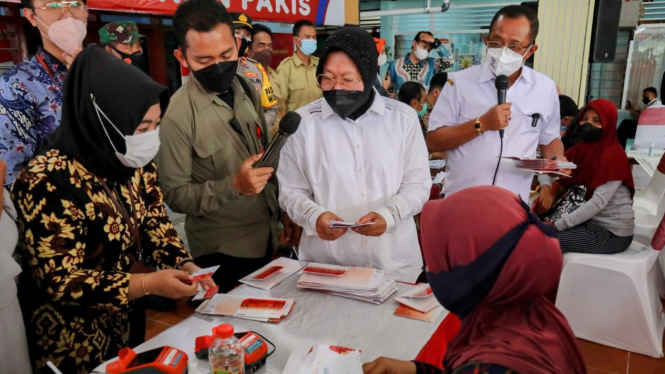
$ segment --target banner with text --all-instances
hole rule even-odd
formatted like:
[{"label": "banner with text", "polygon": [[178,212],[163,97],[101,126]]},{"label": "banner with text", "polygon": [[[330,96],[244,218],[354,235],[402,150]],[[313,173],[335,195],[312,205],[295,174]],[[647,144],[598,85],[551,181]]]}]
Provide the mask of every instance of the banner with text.
[{"label": "banner with text", "polygon": [[[266,21],[290,23],[294,23],[299,20],[306,19],[318,25],[340,26],[346,23],[345,16],[345,0],[219,0],[229,11],[244,12],[257,21]],[[88,8],[94,9],[167,15],[173,15],[178,5],[187,0],[87,0]],[[20,2],[16,0],[11,2]]]}]

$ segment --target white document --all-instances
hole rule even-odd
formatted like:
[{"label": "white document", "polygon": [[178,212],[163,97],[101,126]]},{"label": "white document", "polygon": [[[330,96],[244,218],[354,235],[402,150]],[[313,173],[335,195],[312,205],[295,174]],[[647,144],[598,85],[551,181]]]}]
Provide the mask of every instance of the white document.
[{"label": "white document", "polygon": [[442,160],[429,160],[429,165],[430,169],[442,169],[444,168],[446,164],[446,160],[444,159]]},{"label": "white document", "polygon": [[265,290],[270,290],[306,266],[308,262],[302,262],[286,258],[279,258],[260,269],[239,280],[240,282],[250,286]]},{"label": "white document", "polygon": [[368,222],[364,224],[358,224],[354,222],[344,222],[332,220],[331,219],[329,227],[334,228],[355,228],[359,227],[370,226],[375,224],[375,222]]},{"label": "white document", "polygon": [[362,364],[360,358],[360,352],[357,350],[343,347],[327,345],[316,345],[304,358],[300,352],[294,351],[289,358],[282,374],[362,374]]}]

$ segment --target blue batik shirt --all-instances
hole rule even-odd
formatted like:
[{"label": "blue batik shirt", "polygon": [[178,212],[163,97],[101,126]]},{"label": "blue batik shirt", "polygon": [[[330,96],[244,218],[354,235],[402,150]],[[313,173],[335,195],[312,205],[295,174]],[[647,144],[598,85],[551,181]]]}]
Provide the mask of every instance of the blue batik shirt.
[{"label": "blue batik shirt", "polygon": [[[55,130],[60,123],[62,103],[62,87],[68,70],[65,65],[43,49],[39,47],[35,56],[11,68],[0,77],[0,156],[7,164],[6,186],[11,185],[20,171],[35,157],[41,144],[46,136]],[[39,57],[45,64],[40,63]]]}]

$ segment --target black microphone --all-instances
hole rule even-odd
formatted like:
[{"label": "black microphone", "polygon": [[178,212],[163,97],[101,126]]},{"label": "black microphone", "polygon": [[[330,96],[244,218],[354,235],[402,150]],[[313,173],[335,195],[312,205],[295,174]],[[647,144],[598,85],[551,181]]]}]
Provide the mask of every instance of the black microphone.
[{"label": "black microphone", "polygon": [[[495,88],[497,89],[498,105],[506,103],[506,93],[509,85],[509,81],[507,75],[500,75],[496,77],[495,84]],[[503,138],[504,134],[504,129],[499,130],[500,138]]]},{"label": "black microphone", "polygon": [[272,165],[279,155],[282,148],[285,144],[289,136],[295,133],[297,130],[301,121],[301,117],[298,113],[290,111],[280,121],[278,133],[268,147],[262,158],[255,164],[255,168],[265,167]]}]

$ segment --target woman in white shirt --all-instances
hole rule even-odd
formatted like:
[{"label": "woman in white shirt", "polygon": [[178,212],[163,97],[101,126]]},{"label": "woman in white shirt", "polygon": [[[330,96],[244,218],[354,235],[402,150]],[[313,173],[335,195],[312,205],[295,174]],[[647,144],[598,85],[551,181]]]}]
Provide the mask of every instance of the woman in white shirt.
[{"label": "woman in white shirt", "polygon": [[[419,213],[428,198],[432,183],[428,163],[428,154],[415,111],[402,103],[381,97],[372,87],[378,58],[374,40],[367,32],[357,27],[344,27],[331,35],[324,45],[317,71],[317,78],[324,97],[298,110],[302,120],[298,131],[290,137],[282,151],[277,174],[280,186],[280,205],[297,224],[304,228],[300,246],[300,260],[351,266],[369,267],[385,270],[389,277],[397,280],[413,282],[421,272],[422,260],[413,216]],[[372,224],[349,231],[330,227],[331,220]]]}]

